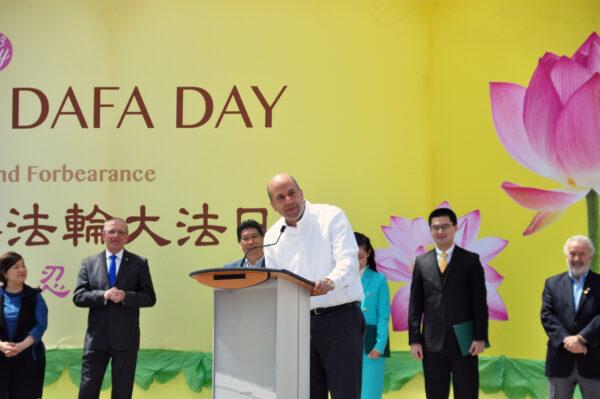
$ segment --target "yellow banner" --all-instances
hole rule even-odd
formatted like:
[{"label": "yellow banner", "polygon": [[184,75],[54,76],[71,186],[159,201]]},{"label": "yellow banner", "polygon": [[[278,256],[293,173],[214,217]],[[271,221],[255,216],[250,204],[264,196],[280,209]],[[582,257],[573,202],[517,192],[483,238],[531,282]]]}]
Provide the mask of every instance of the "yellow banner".
[{"label": "yellow banner", "polygon": [[[577,203],[553,226],[527,238],[522,235],[533,213],[515,204],[500,187],[505,179],[537,187],[558,187],[514,162],[498,139],[491,114],[489,81],[508,81],[526,86],[544,51],[571,55],[599,24],[597,1],[551,2],[531,1],[516,5],[500,1],[352,1],[256,2],[62,1],[20,1],[0,6],[0,144],[2,148],[0,163],[0,249],[21,252],[30,268],[28,282],[43,289],[50,313],[45,340],[48,347],[82,347],[87,312],[72,305],[71,297],[81,258],[102,251],[99,232],[107,216],[126,217],[132,235],[128,250],[148,257],[158,299],[156,307],[141,311],[142,347],[211,351],[212,292],[188,277],[190,271],[219,266],[242,256],[234,231],[239,220],[253,217],[268,226],[278,218],[267,202],[266,181],[278,171],[295,174],[311,203],[332,203],[345,209],[354,229],[370,236],[376,249],[391,248],[380,226],[391,226],[391,217],[423,218],[437,205],[447,200],[460,217],[478,209],[481,224],[476,238],[495,237],[508,242],[489,264],[503,279],[493,287],[506,310],[506,320],[491,321],[489,354],[542,359],[546,338],[538,319],[544,278],[566,270],[561,246],[568,236],[586,232],[584,203]],[[406,350],[406,332],[392,332],[392,350]],[[392,297],[407,281],[390,282]]]}]

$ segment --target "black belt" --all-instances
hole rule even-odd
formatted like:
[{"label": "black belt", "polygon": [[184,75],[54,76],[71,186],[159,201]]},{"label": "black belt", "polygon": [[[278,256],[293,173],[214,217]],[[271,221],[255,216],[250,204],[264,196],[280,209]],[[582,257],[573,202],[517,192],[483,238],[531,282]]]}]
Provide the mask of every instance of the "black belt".
[{"label": "black belt", "polygon": [[360,303],[359,301],[354,301],[352,302],[346,303],[334,306],[312,309],[310,312],[311,316],[316,316],[331,313],[344,308],[355,307],[359,307]]}]

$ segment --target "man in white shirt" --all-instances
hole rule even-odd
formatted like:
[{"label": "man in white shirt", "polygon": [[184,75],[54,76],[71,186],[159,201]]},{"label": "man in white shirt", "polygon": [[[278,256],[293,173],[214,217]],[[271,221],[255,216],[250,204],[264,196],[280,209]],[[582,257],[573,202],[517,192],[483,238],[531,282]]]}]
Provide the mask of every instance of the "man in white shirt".
[{"label": "man in white shirt", "polygon": [[303,192],[294,178],[286,174],[278,174],[269,181],[267,189],[271,205],[282,217],[267,231],[265,242],[275,242],[281,231],[282,226],[287,226],[278,244],[265,249],[265,261],[268,268],[286,269],[316,283],[311,297],[311,399],[327,399],[329,391],[333,399],[360,399],[361,384],[364,320],[359,304],[363,294],[358,265],[358,249],[350,223],[342,210],[334,206],[321,204],[312,204],[304,200]]}]

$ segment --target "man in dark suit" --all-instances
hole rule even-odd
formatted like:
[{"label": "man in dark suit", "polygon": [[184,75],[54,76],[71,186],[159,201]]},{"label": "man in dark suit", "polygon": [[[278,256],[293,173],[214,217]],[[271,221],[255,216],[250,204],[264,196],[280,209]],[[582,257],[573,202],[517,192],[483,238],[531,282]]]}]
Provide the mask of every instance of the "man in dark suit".
[{"label": "man in dark suit", "polygon": [[128,240],[128,230],[124,219],[114,218],[105,223],[102,236],[106,246],[106,250],[97,255],[84,259],[80,269],[73,299],[76,306],[89,308],[88,325],[85,337],[79,399],[95,399],[99,397],[102,382],[109,360],[112,362],[112,399],[129,399],[132,395],[137,357],[140,341],[139,318],[139,308],[154,306],[156,299],[147,260],[123,249]]},{"label": "man in dark suit", "polygon": [[[479,389],[478,356],[484,349],[488,336],[488,313],[484,271],[477,254],[470,252],[455,245],[454,238],[457,228],[457,218],[452,210],[445,208],[438,208],[429,215],[429,224],[431,233],[437,247],[419,257],[415,260],[409,303],[409,341],[413,358],[423,361],[426,395],[428,399],[448,399],[451,379],[455,398],[466,399],[477,398]],[[463,356],[460,350],[453,326],[468,321],[473,321],[473,336],[468,355]]]},{"label": "man in dark suit", "polygon": [[243,253],[248,255],[243,258],[224,265],[225,268],[248,267],[265,267],[263,248],[264,232],[262,226],[254,220],[250,219],[242,222],[237,228],[237,240],[241,247]]},{"label": "man in dark suit", "polygon": [[600,275],[589,270],[594,254],[594,247],[589,238],[580,235],[569,238],[565,243],[564,250],[567,260],[568,271],[547,279],[545,285],[542,297],[541,322],[549,338],[545,371],[549,381],[549,399],[571,399],[578,383],[584,399],[600,399]]}]

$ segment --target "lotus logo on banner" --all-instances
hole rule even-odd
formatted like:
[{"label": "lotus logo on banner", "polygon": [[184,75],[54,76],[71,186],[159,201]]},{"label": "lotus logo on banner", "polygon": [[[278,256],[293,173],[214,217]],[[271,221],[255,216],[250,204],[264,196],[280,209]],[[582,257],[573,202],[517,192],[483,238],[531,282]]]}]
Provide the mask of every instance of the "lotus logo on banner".
[{"label": "lotus logo on banner", "polygon": [[1,71],[8,66],[11,60],[13,52],[12,45],[10,41],[7,36],[0,32],[0,71]]}]

